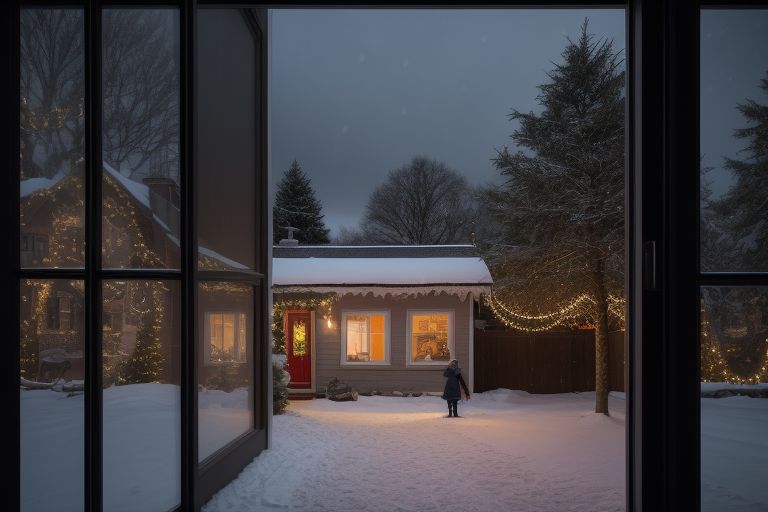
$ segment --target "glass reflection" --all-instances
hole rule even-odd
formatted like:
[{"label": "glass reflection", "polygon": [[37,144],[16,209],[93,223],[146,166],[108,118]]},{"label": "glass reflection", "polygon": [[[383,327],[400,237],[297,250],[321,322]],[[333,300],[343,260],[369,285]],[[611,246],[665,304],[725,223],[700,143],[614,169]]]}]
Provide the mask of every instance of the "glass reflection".
[{"label": "glass reflection", "polygon": [[199,425],[198,458],[202,461],[230,442],[253,428],[253,323],[254,295],[251,285],[228,282],[202,282],[199,287],[198,302],[200,334],[199,352],[203,363],[199,374],[198,417]]},{"label": "glass reflection", "polygon": [[768,9],[735,10],[707,10],[701,12],[701,264],[703,271],[768,271],[768,222],[765,217],[768,206],[768,55],[765,50],[768,45]]},{"label": "glass reflection", "polygon": [[21,11],[20,30],[20,247],[20,259],[22,268],[56,267],[82,267],[84,260],[84,237],[83,230],[84,208],[84,87],[83,12],[75,9],[25,9]]},{"label": "glass reflection", "polygon": [[179,186],[179,12],[171,9],[109,9],[104,11],[103,130],[103,232],[102,241],[103,265],[108,268],[179,268],[180,191]]},{"label": "glass reflection", "polygon": [[197,151],[199,167],[198,178],[198,226],[199,256],[198,265],[201,270],[256,270],[256,253],[257,213],[260,207],[256,200],[257,168],[257,96],[256,43],[243,15],[236,9],[204,9],[198,15],[197,80]]},{"label": "glass reflection", "polygon": [[180,394],[181,372],[180,347],[180,310],[179,283],[163,281],[106,281],[103,286],[103,412],[104,510],[127,511],[171,510],[180,503]]},{"label": "glass reflection", "polygon": [[20,495],[22,511],[83,510],[84,454],[84,281],[54,280],[25,280],[21,282],[20,305],[20,378],[21,484]]},{"label": "glass reflection", "polygon": [[701,470],[702,512],[733,512],[768,508],[768,490],[764,484],[764,471],[768,464],[768,443],[765,436],[765,427],[768,423],[768,323],[768,288],[704,287],[702,291],[701,330]]}]

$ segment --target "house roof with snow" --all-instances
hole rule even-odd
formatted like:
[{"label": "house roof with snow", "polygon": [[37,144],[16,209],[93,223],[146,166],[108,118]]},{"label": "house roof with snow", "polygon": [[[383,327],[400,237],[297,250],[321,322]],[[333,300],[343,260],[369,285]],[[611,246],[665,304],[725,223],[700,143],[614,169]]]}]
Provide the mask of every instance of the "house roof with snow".
[{"label": "house roof with snow", "polygon": [[341,294],[385,296],[448,294],[466,298],[470,293],[475,296],[490,293],[492,279],[486,264],[471,245],[428,246],[279,246],[273,248],[273,290],[277,293],[283,292],[310,291],[323,293],[334,292]]}]

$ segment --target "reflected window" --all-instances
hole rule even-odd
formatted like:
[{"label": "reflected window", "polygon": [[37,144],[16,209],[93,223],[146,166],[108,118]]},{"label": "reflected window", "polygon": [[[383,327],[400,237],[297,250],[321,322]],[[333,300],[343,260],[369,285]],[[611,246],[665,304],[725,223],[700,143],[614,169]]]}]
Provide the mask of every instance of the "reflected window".
[{"label": "reflected window", "polygon": [[209,349],[206,353],[206,362],[210,364],[232,362],[247,363],[246,328],[246,315],[242,313],[206,313],[206,320],[210,343]]},{"label": "reflected window", "polygon": [[198,460],[203,461],[233,440],[253,429],[254,421],[253,345],[254,332],[253,323],[254,291],[252,285],[233,282],[209,281],[200,283],[198,297],[199,323],[202,327],[199,336],[199,349],[203,358],[199,368],[198,417]]}]

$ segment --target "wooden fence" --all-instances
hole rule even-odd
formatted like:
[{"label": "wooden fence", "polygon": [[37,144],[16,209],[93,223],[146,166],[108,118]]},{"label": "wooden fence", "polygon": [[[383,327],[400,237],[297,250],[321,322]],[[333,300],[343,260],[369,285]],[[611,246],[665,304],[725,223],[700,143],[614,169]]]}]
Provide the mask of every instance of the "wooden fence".
[{"label": "wooden fence", "polygon": [[[474,336],[474,389],[478,392],[499,388],[522,390],[532,393],[561,393],[579,391],[591,391],[595,389],[595,354],[594,331],[584,330],[569,332],[552,332],[532,334],[521,334],[508,331],[476,330]],[[609,390],[624,391],[625,348],[623,331],[609,333]]]}]

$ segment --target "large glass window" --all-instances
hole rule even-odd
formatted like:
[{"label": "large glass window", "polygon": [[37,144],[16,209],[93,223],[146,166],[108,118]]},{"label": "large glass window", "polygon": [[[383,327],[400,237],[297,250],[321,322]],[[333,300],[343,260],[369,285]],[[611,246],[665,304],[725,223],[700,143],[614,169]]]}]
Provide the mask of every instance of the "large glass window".
[{"label": "large glass window", "polygon": [[254,422],[253,339],[254,290],[251,285],[232,282],[212,281],[200,283],[198,297],[200,325],[205,327],[199,336],[203,361],[199,375],[198,414],[199,428],[198,439],[199,461],[204,460],[233,440],[253,429]]},{"label": "large glass window", "polygon": [[24,280],[21,284],[20,305],[20,360],[21,380],[20,384],[21,476],[21,511],[83,510],[84,458],[84,323],[82,314],[71,316],[64,323],[61,308],[63,303],[67,303],[69,312],[82,311],[84,303],[84,281],[55,279],[51,280]]},{"label": "large glass window", "polygon": [[453,311],[408,311],[408,322],[409,364],[435,364],[444,365],[451,360],[454,349]]},{"label": "large glass window", "polygon": [[744,275],[730,284],[731,272],[768,272],[768,76],[768,9],[730,10],[711,9],[701,11],[700,83],[701,91],[701,268],[705,285],[701,289],[700,360],[701,392],[701,509],[705,512],[735,512],[745,510],[768,510],[768,489],[764,483],[764,473],[768,463],[768,443],[764,440],[768,415],[768,287],[752,285],[764,283],[765,277]]},{"label": "large glass window", "polygon": [[199,41],[198,48],[197,84],[198,132],[196,147],[199,167],[198,178],[198,230],[199,254],[198,265],[201,270],[257,270],[256,237],[260,205],[254,193],[258,182],[258,141],[257,92],[258,88],[257,47],[250,27],[241,11],[233,9],[206,9],[199,12],[198,20]]},{"label": "large glass window", "polygon": [[20,258],[22,268],[82,268],[84,264],[84,88],[83,11],[78,9],[23,9],[21,13],[20,42],[20,224],[21,239]]},{"label": "large glass window", "polygon": [[104,510],[116,511],[170,510],[180,503],[181,398],[180,321],[180,285],[174,281],[105,281],[103,285],[103,313],[111,318],[122,317],[122,322],[105,324],[102,333]]},{"label": "large glass window", "polygon": [[703,271],[735,272],[768,271],[768,222],[766,215],[768,207],[768,56],[764,50],[768,45],[768,10],[702,10],[701,15],[701,127],[701,267]]},{"label": "large glass window", "polygon": [[103,28],[103,162],[102,263],[105,268],[180,268],[179,228],[180,218],[179,129],[179,12],[171,9],[109,9],[104,11]]},{"label": "large glass window", "polygon": [[342,316],[342,364],[389,364],[390,340],[389,312],[383,311],[343,311]]}]

